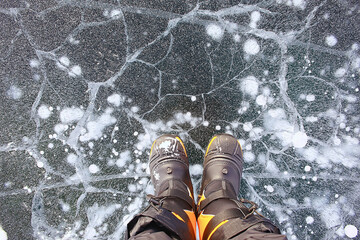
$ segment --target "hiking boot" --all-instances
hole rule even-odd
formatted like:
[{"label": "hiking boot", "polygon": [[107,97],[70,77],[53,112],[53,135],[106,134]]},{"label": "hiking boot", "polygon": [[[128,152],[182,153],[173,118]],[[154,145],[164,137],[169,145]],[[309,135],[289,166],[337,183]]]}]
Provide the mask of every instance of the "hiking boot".
[{"label": "hiking boot", "polygon": [[[148,208],[142,213],[137,216],[128,226],[129,236],[134,236],[150,226],[157,226],[156,229],[161,229],[171,236],[177,239],[195,239],[196,223],[195,210],[195,206],[193,194],[193,187],[191,181],[189,170],[189,162],[186,150],[182,141],[178,136],[169,134],[161,136],[153,142],[150,153],[150,173],[155,192],[155,195],[148,195],[148,199],[150,204]],[[155,231],[150,228],[149,233]]]},{"label": "hiking boot", "polygon": [[[198,197],[197,210],[198,222],[200,235],[200,239],[208,239],[213,234],[215,230],[228,221],[227,216],[221,217],[225,212],[238,212],[238,209],[242,209],[243,213],[240,217],[244,217],[249,213],[248,209],[244,206],[239,207],[241,203],[237,201],[238,198],[243,167],[243,159],[241,146],[237,139],[228,134],[220,134],[214,136],[208,145],[204,159],[204,166],[200,193]],[[217,221],[220,215],[220,222]],[[214,219],[215,215],[218,217]]]}]

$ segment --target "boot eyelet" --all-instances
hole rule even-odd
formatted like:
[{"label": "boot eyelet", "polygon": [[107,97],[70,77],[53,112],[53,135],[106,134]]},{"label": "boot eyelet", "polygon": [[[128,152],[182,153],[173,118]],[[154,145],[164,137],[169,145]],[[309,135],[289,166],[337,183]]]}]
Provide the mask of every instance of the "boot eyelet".
[{"label": "boot eyelet", "polygon": [[225,167],[224,169],[223,167],[222,172],[224,175],[227,175],[228,171]]},{"label": "boot eyelet", "polygon": [[166,174],[171,174],[172,172],[172,170],[169,166],[166,171],[168,173]]}]

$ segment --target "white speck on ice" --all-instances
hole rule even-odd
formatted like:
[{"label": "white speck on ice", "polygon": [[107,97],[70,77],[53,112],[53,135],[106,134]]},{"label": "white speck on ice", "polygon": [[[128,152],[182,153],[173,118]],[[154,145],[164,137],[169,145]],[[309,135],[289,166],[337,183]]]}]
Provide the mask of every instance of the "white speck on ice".
[{"label": "white speck on ice", "polygon": [[308,224],[312,224],[314,222],[314,218],[311,216],[307,216],[306,219],[306,223]]},{"label": "white speck on ice", "polygon": [[333,139],[333,143],[337,146],[339,146],[341,144],[341,140],[337,137],[334,137]]},{"label": "white speck on ice", "polygon": [[328,35],[325,39],[326,44],[331,47],[335,46],[337,44],[337,40],[335,36],[333,35]]},{"label": "white speck on ice", "polygon": [[306,100],[309,102],[311,102],[315,100],[315,95],[311,94],[310,94],[306,96]]},{"label": "white speck on ice", "polygon": [[207,26],[206,27],[206,33],[213,39],[218,41],[219,39],[220,41],[224,34],[224,31],[219,25],[215,24],[212,23]]},{"label": "white speck on ice", "polygon": [[304,169],[307,173],[308,172],[311,170],[311,167],[307,165],[307,167],[306,165]]},{"label": "white speck on ice", "polygon": [[257,104],[261,106],[265,106],[267,101],[265,96],[263,95],[259,95],[258,97],[257,95],[256,102]]},{"label": "white speck on ice", "polygon": [[39,161],[38,160],[37,165],[39,168],[43,168],[44,166],[43,162]]},{"label": "white speck on ice", "polygon": [[99,172],[100,170],[98,166],[94,164],[91,164],[89,167],[89,172],[94,174],[95,173]]},{"label": "white speck on ice", "polygon": [[0,240],[7,240],[8,239],[7,234],[3,229],[1,225],[0,226]]},{"label": "white speck on ice", "polygon": [[51,111],[50,111],[48,106],[44,105],[41,105],[38,110],[38,114],[40,118],[45,119],[49,118],[51,114]]},{"label": "white speck on ice", "polygon": [[107,98],[107,101],[112,104],[116,106],[116,107],[120,106],[120,105],[122,101],[122,99],[120,95],[115,93],[116,94],[113,94]]},{"label": "white speck on ice", "polygon": [[203,126],[207,127],[208,125],[209,127],[209,122],[208,121],[204,121],[203,124]]},{"label": "white speck on ice", "polygon": [[346,227],[344,228],[346,236],[350,238],[354,238],[358,235],[358,231],[356,227],[353,225],[346,225],[348,226],[344,226]]},{"label": "white speck on ice", "polygon": [[253,76],[248,76],[244,78],[243,77],[241,84],[241,88],[243,92],[252,96],[253,97],[255,97],[257,95],[258,91],[258,87],[259,85],[257,81],[257,78]]},{"label": "white speck on ice", "polygon": [[221,130],[221,126],[218,125],[214,128],[217,130]]},{"label": "white speck on ice", "polygon": [[308,135],[307,137],[306,133],[302,132],[298,132],[294,134],[292,138],[292,142],[294,147],[297,148],[301,148],[305,147],[305,144],[306,146],[308,139]]},{"label": "white speck on ice", "polygon": [[196,101],[197,97],[196,99],[196,96],[191,96],[191,101],[194,101],[192,102]]},{"label": "white speck on ice", "polygon": [[23,93],[21,89],[16,86],[12,85],[14,86],[11,86],[7,92],[7,95],[11,98],[15,100],[20,99],[22,97]]},{"label": "white speck on ice", "polygon": [[71,123],[79,121],[82,117],[84,113],[84,111],[83,110],[79,108],[74,108],[75,107],[71,108],[67,108],[63,109],[60,113],[60,119],[62,123]]},{"label": "white speck on ice", "polygon": [[260,50],[260,47],[258,43],[255,39],[249,39],[247,40],[246,40],[243,47],[244,51],[248,54],[253,55],[257,54]]}]

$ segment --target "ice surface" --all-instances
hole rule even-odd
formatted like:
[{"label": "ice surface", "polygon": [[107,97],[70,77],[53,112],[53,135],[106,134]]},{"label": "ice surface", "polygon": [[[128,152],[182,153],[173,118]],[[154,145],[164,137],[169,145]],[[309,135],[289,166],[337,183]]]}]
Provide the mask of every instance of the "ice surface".
[{"label": "ice surface", "polygon": [[233,134],[242,145],[244,156],[244,172],[239,196],[259,203],[260,212],[275,222],[289,239],[359,239],[360,169],[359,85],[360,79],[360,5],[355,1],[316,1],[294,0],[258,1],[125,1],[112,0],[20,1],[3,0],[0,5],[1,27],[0,41],[1,96],[0,139],[0,239],[121,239],[131,218],[147,206],[145,195],[154,193],[147,160],[153,140],[165,133],[179,134],[187,148],[195,196],[200,188],[203,156],[208,142],[214,134],[221,132]]}]

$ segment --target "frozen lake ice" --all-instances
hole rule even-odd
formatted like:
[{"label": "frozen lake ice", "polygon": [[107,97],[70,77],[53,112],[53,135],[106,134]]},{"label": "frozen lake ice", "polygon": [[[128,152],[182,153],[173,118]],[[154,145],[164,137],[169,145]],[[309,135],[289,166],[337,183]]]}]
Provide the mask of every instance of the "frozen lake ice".
[{"label": "frozen lake ice", "polygon": [[140,1],[102,0],[24,1],[2,0],[0,4],[1,33],[0,38],[0,109],[0,239],[122,239],[128,221],[147,205],[145,195],[154,192],[149,179],[148,160],[152,140],[165,133],[176,133],[183,139],[190,157],[190,169],[195,191],[200,187],[203,155],[208,142],[214,134],[222,132],[233,134],[242,144],[245,163],[240,196],[258,203],[262,214],[274,221],[290,239],[359,239],[360,215],[360,127],[359,122],[360,54],[360,4],[354,0],[330,1],[309,0],[235,1]]}]

